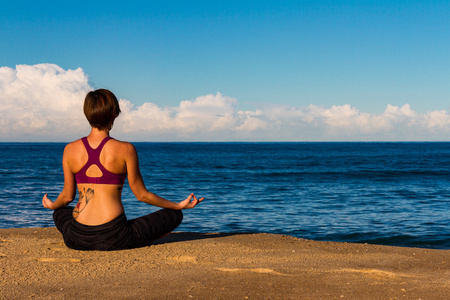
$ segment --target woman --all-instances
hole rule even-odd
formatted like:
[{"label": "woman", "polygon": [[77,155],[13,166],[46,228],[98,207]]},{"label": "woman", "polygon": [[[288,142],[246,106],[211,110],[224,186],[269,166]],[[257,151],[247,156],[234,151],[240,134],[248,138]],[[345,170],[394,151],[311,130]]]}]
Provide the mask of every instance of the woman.
[{"label": "woman", "polygon": [[[86,137],[68,144],[64,150],[63,157],[64,187],[57,199],[53,203],[45,194],[42,201],[45,208],[55,210],[53,216],[56,227],[62,234],[66,245],[70,248],[81,250],[114,250],[135,248],[149,245],[152,241],[168,234],[181,224],[183,216],[181,210],[195,207],[203,198],[198,199],[194,194],[190,194],[186,199],[178,203],[167,200],[147,190],[145,186],[139,169],[137,152],[132,144],[110,138],[109,134],[115,119],[120,113],[119,103],[113,93],[104,89],[88,92],[84,104],[84,113],[91,126],[91,133]],[[164,209],[133,220],[127,220],[121,200],[121,195],[125,178],[128,178],[129,186],[138,200]],[[74,209],[66,206],[75,199],[76,187],[80,197]]]}]

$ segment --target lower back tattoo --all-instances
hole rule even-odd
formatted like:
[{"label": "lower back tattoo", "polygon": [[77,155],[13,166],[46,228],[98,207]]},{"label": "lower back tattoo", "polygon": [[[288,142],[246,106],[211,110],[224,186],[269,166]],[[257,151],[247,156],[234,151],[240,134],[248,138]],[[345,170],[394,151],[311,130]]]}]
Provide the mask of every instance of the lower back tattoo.
[{"label": "lower back tattoo", "polygon": [[78,203],[75,208],[73,212],[74,214],[74,219],[77,219],[80,213],[85,209],[87,205],[94,196],[94,190],[90,188],[87,189],[87,191],[84,187],[82,191],[81,189],[77,192],[79,192],[79,199]]}]

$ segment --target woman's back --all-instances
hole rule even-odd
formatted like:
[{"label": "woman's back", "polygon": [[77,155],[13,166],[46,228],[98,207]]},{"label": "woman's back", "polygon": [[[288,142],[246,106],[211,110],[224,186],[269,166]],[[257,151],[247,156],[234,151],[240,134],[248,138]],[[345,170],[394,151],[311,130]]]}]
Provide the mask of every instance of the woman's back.
[{"label": "woman's back", "polygon": [[[53,217],[56,227],[63,235],[65,244],[70,248],[82,250],[112,250],[127,249],[146,246],[156,239],[168,234],[180,225],[183,218],[182,209],[193,208],[204,199],[197,199],[193,193],[178,203],[165,199],[147,190],[144,183],[139,167],[138,156],[135,148],[131,143],[117,141],[108,137],[115,119],[120,113],[120,107],[117,99],[113,93],[103,88],[89,92],[86,96],[83,108],[84,113],[91,126],[91,132],[87,137],[70,143],[65,147],[62,163],[64,175],[64,185],[63,189],[55,201],[50,200],[46,193],[41,200],[44,207],[54,210]],[[159,207],[163,209],[132,220],[127,220],[121,200],[121,194],[126,176],[130,187],[137,200]],[[74,201],[77,188],[79,193],[79,200],[74,210],[67,206]]]},{"label": "woman's back", "polygon": [[126,174],[126,168],[125,155],[123,149],[125,143],[117,141],[108,137],[89,137],[75,141],[67,146],[67,158],[71,171],[76,177],[79,194],[79,200],[73,212],[74,219],[78,222],[87,225],[99,225],[110,221],[122,214],[124,211],[121,201],[121,193]]}]

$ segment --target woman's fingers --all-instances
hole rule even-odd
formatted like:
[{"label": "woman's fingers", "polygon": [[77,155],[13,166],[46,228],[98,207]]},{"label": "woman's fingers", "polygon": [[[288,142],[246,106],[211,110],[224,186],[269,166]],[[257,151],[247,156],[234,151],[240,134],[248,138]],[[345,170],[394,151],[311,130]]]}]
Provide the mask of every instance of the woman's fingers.
[{"label": "woman's fingers", "polygon": [[199,199],[196,199],[198,198],[194,195],[193,194],[194,201],[192,201],[193,207],[194,207],[199,203],[205,199],[203,197]]},{"label": "woman's fingers", "polygon": [[199,199],[192,193],[186,198],[186,199],[179,203],[182,205],[182,209],[194,208],[194,207],[204,199],[203,197]]},{"label": "woman's fingers", "polygon": [[42,203],[45,208],[51,208],[50,206],[50,202],[51,203],[53,202],[49,199],[47,194],[46,194],[43,196]]}]

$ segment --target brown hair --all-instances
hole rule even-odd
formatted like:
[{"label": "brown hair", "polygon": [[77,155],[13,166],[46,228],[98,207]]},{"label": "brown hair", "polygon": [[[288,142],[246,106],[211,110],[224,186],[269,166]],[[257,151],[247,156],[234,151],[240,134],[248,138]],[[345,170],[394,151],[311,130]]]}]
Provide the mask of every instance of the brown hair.
[{"label": "brown hair", "polygon": [[104,89],[98,89],[88,93],[85,98],[84,107],[84,113],[91,126],[100,130],[110,130],[114,122],[115,118],[117,118],[121,112],[118,101],[116,97],[111,91]]}]

